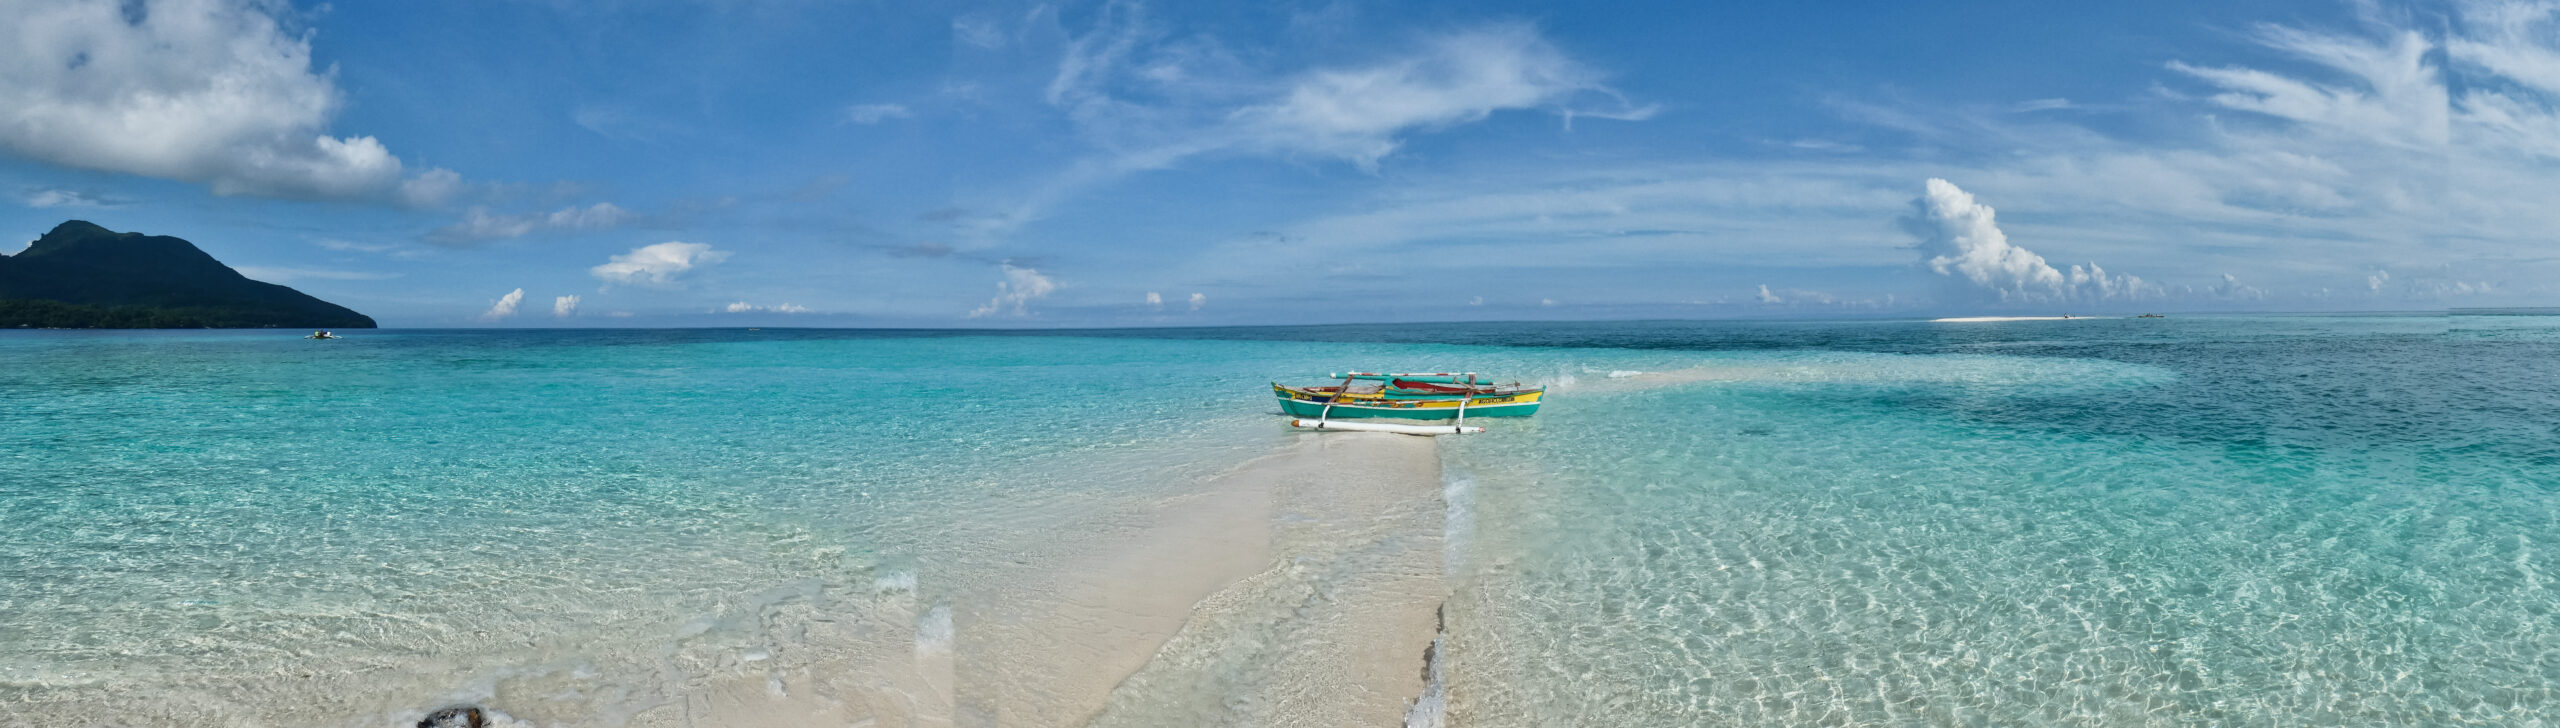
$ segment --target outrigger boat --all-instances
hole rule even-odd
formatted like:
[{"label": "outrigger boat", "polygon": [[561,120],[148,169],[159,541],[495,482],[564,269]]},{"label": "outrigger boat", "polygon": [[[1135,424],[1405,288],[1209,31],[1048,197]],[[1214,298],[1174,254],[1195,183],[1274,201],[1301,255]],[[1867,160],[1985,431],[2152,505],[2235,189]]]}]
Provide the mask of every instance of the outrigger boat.
[{"label": "outrigger boat", "polygon": [[[1284,413],[1294,416],[1292,426],[1305,428],[1400,432],[1410,434],[1458,434],[1482,432],[1483,428],[1464,425],[1467,417],[1534,415],[1542,400],[1543,388],[1517,384],[1499,385],[1474,373],[1382,373],[1350,372],[1330,375],[1342,381],[1336,385],[1295,387],[1274,383],[1272,387]],[[1383,418],[1453,422],[1446,426],[1337,422],[1341,418]]]}]

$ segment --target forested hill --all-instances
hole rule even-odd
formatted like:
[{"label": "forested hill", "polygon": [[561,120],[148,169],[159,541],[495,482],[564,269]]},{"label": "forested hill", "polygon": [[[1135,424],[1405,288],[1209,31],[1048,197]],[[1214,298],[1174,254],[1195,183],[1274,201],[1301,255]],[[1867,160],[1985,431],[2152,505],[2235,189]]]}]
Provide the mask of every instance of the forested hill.
[{"label": "forested hill", "polygon": [[0,256],[0,328],[374,328],[376,323],[367,316],[280,285],[251,280],[181,238],[115,232],[85,221],[65,221],[16,255]]}]

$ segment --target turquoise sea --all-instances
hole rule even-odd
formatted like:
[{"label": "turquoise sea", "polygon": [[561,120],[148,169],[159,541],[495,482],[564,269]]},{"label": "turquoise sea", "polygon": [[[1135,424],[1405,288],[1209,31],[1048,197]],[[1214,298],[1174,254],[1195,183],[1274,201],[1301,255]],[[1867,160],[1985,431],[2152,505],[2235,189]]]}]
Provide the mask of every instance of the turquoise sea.
[{"label": "turquoise sea", "polygon": [[1784,725],[2528,725],[2560,722],[2560,315],[2219,317],[1948,323],[1914,321],[1531,323],[1010,333],[816,330],[370,331],[323,343],[270,332],[0,332],[0,715],[19,725],[389,725],[445,702],[501,701],[553,725],[613,725],[714,689],[723,676],[807,669],[880,644],[968,643],[970,605],[1003,594],[1005,575],[1073,550],[1085,526],[1138,517],[1207,477],[1302,436],[1283,427],[1265,385],[1351,368],[1485,371],[1553,386],[1545,411],[1442,442],[1449,600],[1434,698],[1450,726]]}]

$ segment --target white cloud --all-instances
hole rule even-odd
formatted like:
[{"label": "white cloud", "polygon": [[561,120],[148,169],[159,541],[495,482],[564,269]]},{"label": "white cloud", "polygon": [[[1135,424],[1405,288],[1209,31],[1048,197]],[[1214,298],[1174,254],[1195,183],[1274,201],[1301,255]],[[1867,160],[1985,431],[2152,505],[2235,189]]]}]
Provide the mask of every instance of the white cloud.
[{"label": "white cloud", "polygon": [[333,137],[324,130],[344,102],[330,75],[312,70],[310,34],[289,31],[272,16],[282,5],[252,0],[171,0],[146,4],[105,0],[60,0],[40,3],[13,3],[0,45],[0,149],[53,164],[209,184],[215,194],[315,198],[352,198],[379,195],[399,182],[403,164],[376,139],[366,136]]},{"label": "white cloud", "polygon": [[2134,300],[2151,291],[2148,285],[2134,276],[2111,276],[2095,264],[2071,267],[2067,274],[2047,263],[2042,256],[2012,244],[1995,222],[1994,210],[1946,180],[1933,178],[1926,181],[1924,195],[1915,201],[1916,217],[1905,220],[1907,226],[1922,239],[1918,248],[1929,268],[1940,275],[1957,276],[2004,302],[2037,303],[2077,301]]},{"label": "white cloud", "polygon": [[35,208],[68,207],[97,207],[123,204],[122,200],[114,200],[86,191],[52,188],[34,190],[26,195],[23,201],[28,207]]},{"label": "white cloud", "polygon": [[844,119],[849,123],[869,125],[892,119],[908,118],[913,115],[905,105],[891,103],[852,105],[844,111]]},{"label": "white cloud", "polygon": [[1780,291],[1772,290],[1767,284],[1760,284],[1754,298],[1761,304],[1795,306],[1840,304],[1846,307],[1876,308],[1882,303],[1891,301],[1891,295],[1886,296],[1883,301],[1869,300],[1844,301],[1841,297],[1825,291],[1791,288]]},{"label": "white cloud", "polygon": [[2170,67],[2224,89],[2209,100],[2221,106],[2273,116],[2360,139],[2413,148],[2440,148],[2449,138],[2448,94],[2434,65],[2426,59],[2433,45],[2418,31],[2400,31],[2379,39],[2326,34],[2279,26],[2261,26],[2257,35],[2263,45],[2345,73],[2353,84],[2320,84],[2248,68],[2203,68],[2172,61]]},{"label": "white cloud", "polygon": [[581,105],[571,113],[571,121],[580,127],[605,138],[623,142],[652,143],[668,138],[683,136],[690,131],[683,126],[659,117],[617,106],[605,105]]},{"label": "white cloud", "polygon": [[1604,82],[1604,74],[1564,54],[1529,24],[1494,24],[1419,38],[1403,52],[1367,62],[1280,72],[1254,69],[1211,39],[1194,38],[1158,44],[1134,3],[1106,4],[1091,31],[1071,39],[1045,94],[1048,102],[1065,110],[1101,153],[1072,167],[1026,197],[992,234],[1033,219],[1077,191],[1135,172],[1168,168],[1193,158],[1221,155],[1308,156],[1339,159],[1370,171],[1414,134],[1472,123],[1503,111],[1544,110],[1570,120],[1576,116],[1638,121],[1652,116],[1658,107],[1631,103]]},{"label": "white cloud", "polygon": [[727,313],[740,313],[763,312],[794,314],[811,312],[809,308],[789,303],[783,303],[771,306],[762,306],[754,305],[744,301],[738,301],[727,305],[721,310]]},{"label": "white cloud", "polygon": [[582,299],[578,294],[555,297],[553,312],[556,318],[566,318],[574,316]]},{"label": "white cloud", "polygon": [[2261,289],[2240,283],[2236,276],[2226,273],[2221,276],[2221,282],[2209,289],[2208,293],[2216,298],[2231,300],[2263,300],[2267,294]]},{"label": "white cloud", "polygon": [[959,43],[985,50],[995,50],[1007,44],[1008,37],[997,21],[982,15],[971,14],[957,17],[952,21],[953,39]]},{"label": "white cloud", "polygon": [[1415,53],[1369,65],[1316,71],[1297,78],[1280,98],[1233,112],[1232,144],[1268,151],[1309,153],[1340,157],[1368,169],[1401,145],[1401,136],[1411,130],[1440,128],[1477,121],[1499,111],[1548,107],[1573,115],[1635,120],[1651,117],[1654,108],[1619,105],[1616,110],[1573,110],[1564,103],[1586,91],[1616,95],[1600,82],[1600,75],[1547,43],[1530,25],[1497,25],[1426,39]]},{"label": "white cloud", "polygon": [[463,184],[459,174],[443,168],[434,168],[402,181],[395,190],[395,199],[403,205],[422,208],[441,206],[462,189]]},{"label": "white cloud", "polygon": [[1206,296],[1202,293],[1195,292],[1190,295],[1188,301],[1189,310],[1197,312],[1202,309],[1206,301]]},{"label": "white cloud", "polygon": [[1797,149],[1844,154],[1864,151],[1864,146],[1822,139],[1805,138],[1787,142],[1786,146]]},{"label": "white cloud", "polygon": [[496,321],[511,317],[516,314],[518,307],[524,296],[523,289],[517,288],[497,300],[489,310],[480,316],[481,320]]},{"label": "white cloud", "polygon": [[630,219],[631,215],[626,211],[609,203],[599,203],[585,208],[567,207],[551,213],[544,218],[545,225],[553,229],[590,229],[611,227]]},{"label": "white cloud", "polygon": [[581,231],[611,228],[636,218],[633,214],[610,203],[599,203],[586,207],[570,206],[548,213],[529,213],[513,215],[493,215],[486,208],[474,207],[466,211],[462,219],[429,232],[425,239],[443,245],[462,245],[490,240],[520,237],[539,231]]},{"label": "white cloud", "polygon": [[[1853,137],[1870,148],[1863,154],[1700,163],[1646,162],[1607,166],[1517,159],[1492,176],[1406,170],[1332,213],[1272,225],[1296,255],[1319,261],[1414,253],[1456,243],[1480,254],[1593,272],[1717,265],[1835,269],[1909,267],[1905,290],[1897,306],[1962,306],[1997,295],[1953,268],[1943,276],[1884,222],[1911,208],[1914,180],[1949,178],[2001,209],[1995,228],[2052,272],[2032,291],[2082,304],[2103,299],[2212,305],[2263,300],[2269,307],[2396,306],[2465,291],[2531,306],[2560,294],[2560,263],[2545,255],[2560,212],[2548,199],[2560,178],[2560,3],[2459,3],[2450,25],[2401,22],[2439,40],[2439,51],[2413,55],[2400,28],[2370,17],[2344,40],[2316,33],[2249,30],[2245,37],[2286,54],[2281,69],[2236,68],[2224,59],[2186,57],[2186,67],[2266,73],[2260,76],[2162,70],[2151,100],[2114,109],[2104,130],[2084,125],[2082,115],[1917,104],[1841,110],[1874,128]],[[1220,280],[1268,272],[1270,239],[1241,235],[1203,248],[1164,279]],[[2226,272],[2261,294],[2264,299],[2217,299],[2214,292]],[[2311,303],[2319,288],[2370,293]],[[2452,105],[2440,145],[2430,125]],[[1844,301],[1871,300],[1879,292],[1842,291]],[[1736,301],[1751,302],[1754,288],[1737,288]],[[1557,271],[1568,283],[1592,272]],[[2139,265],[2140,285],[2122,269]],[[1775,284],[1771,294],[1799,302]]]},{"label": "white cloud", "polygon": [[1151,309],[1161,310],[1164,301],[1158,292],[1150,291],[1145,294],[1146,305]]},{"label": "white cloud", "polygon": [[1044,298],[1056,290],[1058,285],[1034,269],[1005,263],[999,266],[1006,279],[997,282],[998,294],[986,303],[967,313],[968,318],[977,318],[1004,313],[1009,308],[1013,316],[1027,315],[1027,303]]},{"label": "white cloud", "polygon": [[394,244],[362,243],[335,239],[320,239],[313,244],[325,249],[335,251],[348,251],[374,253],[385,253],[400,249],[401,246]]},{"label": "white cloud", "polygon": [[664,285],[672,283],[683,273],[727,259],[732,253],[713,249],[709,244],[670,241],[636,248],[628,253],[612,256],[609,262],[590,268],[590,274],[609,283]]},{"label": "white cloud", "polygon": [[1485,300],[1483,296],[1473,296],[1467,305],[1474,306],[1480,306],[1484,304]]},{"label": "white cloud", "polygon": [[296,280],[310,279],[325,280],[382,280],[396,278],[401,274],[297,267],[278,267],[247,265],[234,265],[233,269],[251,279],[274,283],[285,283]]}]

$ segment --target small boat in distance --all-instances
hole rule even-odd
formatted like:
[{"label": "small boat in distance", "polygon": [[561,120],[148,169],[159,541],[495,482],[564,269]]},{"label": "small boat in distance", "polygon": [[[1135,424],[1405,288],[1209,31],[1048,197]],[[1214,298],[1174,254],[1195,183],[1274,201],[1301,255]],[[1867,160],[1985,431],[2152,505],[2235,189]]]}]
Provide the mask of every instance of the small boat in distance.
[{"label": "small boat in distance", "polygon": [[343,338],[331,332],[323,331],[314,331],[313,333],[303,338],[308,339],[317,340],[336,339]]},{"label": "small boat in distance", "polygon": [[[1290,386],[1275,382],[1272,386],[1283,412],[1297,418],[1290,423],[1301,428],[1402,432],[1410,434],[1458,434],[1483,431],[1464,424],[1467,417],[1534,415],[1543,398],[1543,388],[1514,383],[1502,385],[1473,373],[1382,373],[1353,372],[1330,375],[1342,381],[1332,385]],[[1453,422],[1447,426],[1335,422],[1344,418],[1381,418]]]}]

